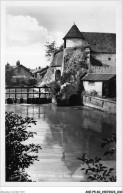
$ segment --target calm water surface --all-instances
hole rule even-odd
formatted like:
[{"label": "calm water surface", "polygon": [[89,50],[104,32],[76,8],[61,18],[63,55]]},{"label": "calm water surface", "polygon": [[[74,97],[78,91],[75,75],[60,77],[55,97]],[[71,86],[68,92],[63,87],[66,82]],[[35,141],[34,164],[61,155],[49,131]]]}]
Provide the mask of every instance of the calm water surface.
[{"label": "calm water surface", "polygon": [[[36,143],[41,145],[42,149],[37,153],[40,161],[37,161],[27,169],[27,173],[30,174],[32,179],[39,182],[45,181],[58,182],[76,182],[85,181],[84,173],[81,172],[81,162],[76,158],[81,156],[85,152],[90,159],[96,156],[103,156],[104,151],[101,147],[102,139],[106,136],[110,135],[116,131],[116,117],[113,115],[89,108],[73,107],[58,107],[54,105],[50,104],[44,105],[22,105],[6,105],[6,111],[12,111],[18,114],[23,117],[33,117],[37,122],[37,126],[33,125],[32,128],[29,128],[30,131],[35,131],[38,133],[34,137],[29,139],[26,143]],[[103,163],[111,167],[115,167],[116,162],[114,157],[103,157]]]}]

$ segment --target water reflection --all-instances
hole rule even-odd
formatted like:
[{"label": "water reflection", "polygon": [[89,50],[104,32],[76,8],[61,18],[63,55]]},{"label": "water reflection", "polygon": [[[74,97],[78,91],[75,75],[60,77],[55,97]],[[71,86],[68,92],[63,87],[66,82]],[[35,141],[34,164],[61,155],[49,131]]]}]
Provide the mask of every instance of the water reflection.
[{"label": "water reflection", "polygon": [[[6,105],[6,111],[12,111],[24,117],[32,117],[37,121],[37,125],[32,127],[31,130],[37,132],[37,136],[35,138],[29,139],[27,143],[33,142],[41,144],[42,150],[38,152],[39,160],[41,160],[33,165],[27,170],[36,181],[80,181],[83,179],[81,171],[81,166],[80,161],[76,158],[81,156],[82,153],[87,153],[88,157],[102,156],[103,152],[104,152],[100,146],[102,141],[102,138],[106,136],[111,134],[116,131],[116,120],[115,116],[96,110],[91,109],[87,108],[71,107],[58,107],[51,104],[46,105]],[[112,157],[104,157],[103,160],[108,162],[110,161],[112,162],[116,159]]]}]

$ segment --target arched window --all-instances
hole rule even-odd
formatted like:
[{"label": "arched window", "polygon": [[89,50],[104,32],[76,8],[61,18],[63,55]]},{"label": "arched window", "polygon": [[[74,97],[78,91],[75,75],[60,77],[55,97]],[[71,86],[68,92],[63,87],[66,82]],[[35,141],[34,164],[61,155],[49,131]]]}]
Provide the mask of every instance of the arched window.
[{"label": "arched window", "polygon": [[60,70],[56,70],[55,75],[55,80],[58,81],[61,79],[61,71]]}]

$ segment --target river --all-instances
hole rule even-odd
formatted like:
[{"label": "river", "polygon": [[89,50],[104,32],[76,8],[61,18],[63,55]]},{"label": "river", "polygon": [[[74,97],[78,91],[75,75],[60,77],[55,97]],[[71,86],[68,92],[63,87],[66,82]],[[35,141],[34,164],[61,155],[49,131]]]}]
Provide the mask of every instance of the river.
[{"label": "river", "polygon": [[76,158],[81,156],[85,152],[89,158],[93,158],[97,156],[101,156],[104,164],[110,167],[115,167],[116,163],[114,156],[108,156],[102,157],[105,150],[101,148],[102,139],[107,136],[109,136],[113,133],[116,133],[116,116],[97,110],[85,107],[59,107],[52,104],[38,105],[17,104],[15,105],[11,105],[6,105],[6,111],[12,111],[17,114],[23,117],[33,117],[37,122],[36,127],[35,125],[28,129],[31,131],[36,131],[38,135],[34,135],[34,138],[29,138],[25,143],[36,143],[41,145],[42,149],[37,153],[39,160],[34,162],[26,171],[31,176],[32,180],[39,182],[76,182],[85,181],[86,177],[81,170],[82,166],[81,161]]}]

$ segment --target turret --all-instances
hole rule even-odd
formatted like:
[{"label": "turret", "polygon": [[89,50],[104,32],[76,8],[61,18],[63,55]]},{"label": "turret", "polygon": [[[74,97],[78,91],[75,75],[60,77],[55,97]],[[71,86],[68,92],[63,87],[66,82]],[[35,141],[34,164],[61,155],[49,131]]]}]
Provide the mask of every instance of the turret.
[{"label": "turret", "polygon": [[78,47],[85,46],[86,41],[84,37],[76,25],[74,24],[68,32],[63,39],[64,41],[64,48],[69,48]]}]

